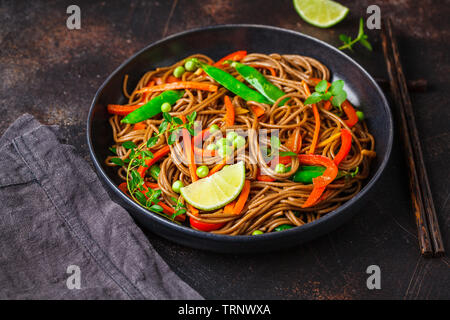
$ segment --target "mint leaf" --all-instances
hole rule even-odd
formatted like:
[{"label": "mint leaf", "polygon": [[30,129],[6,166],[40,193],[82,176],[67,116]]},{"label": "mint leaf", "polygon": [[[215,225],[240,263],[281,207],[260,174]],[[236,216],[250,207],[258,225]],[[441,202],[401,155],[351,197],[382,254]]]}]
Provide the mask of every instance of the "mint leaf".
[{"label": "mint leaf", "polygon": [[328,100],[332,97],[332,93],[331,92],[327,92],[322,95],[322,100],[324,100],[324,101]]},{"label": "mint leaf", "polygon": [[329,92],[331,92],[333,96],[338,95],[343,89],[344,85],[344,81],[342,80],[337,80],[333,82],[332,83],[329,89]]},{"label": "mint leaf", "polygon": [[322,80],[315,86],[315,90],[316,92],[325,93],[326,89],[327,91],[328,84],[326,80]]},{"label": "mint leaf", "polygon": [[322,99],[322,94],[318,92],[313,92],[304,102],[305,105],[308,105],[316,103],[321,101]]},{"label": "mint leaf", "polygon": [[342,103],[346,100],[347,96],[346,92],[343,90],[336,95],[334,95],[332,100],[331,101],[333,106],[338,107],[340,107]]}]

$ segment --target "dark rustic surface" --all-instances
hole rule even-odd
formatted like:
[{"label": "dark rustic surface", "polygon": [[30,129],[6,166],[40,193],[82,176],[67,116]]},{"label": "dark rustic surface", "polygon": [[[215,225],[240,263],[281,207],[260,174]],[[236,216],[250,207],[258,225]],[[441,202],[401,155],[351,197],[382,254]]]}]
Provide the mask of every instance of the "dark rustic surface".
[{"label": "dark rustic surface", "polygon": [[[367,5],[379,4],[383,16],[391,16],[397,31],[404,68],[407,79],[427,79],[428,92],[411,94],[437,213],[446,249],[450,251],[449,234],[450,191],[449,186],[449,98],[450,68],[449,60],[449,5],[444,1],[340,1],[351,9],[349,16],[336,27],[324,30],[307,25],[294,11],[291,1],[273,1],[163,0],[157,1],[102,1],[0,1],[0,134],[21,114],[29,112],[45,123],[61,125],[65,142],[72,144],[89,161],[85,133],[85,122],[90,102],[99,86],[112,71],[129,56],[146,45],[165,36],[191,28],[226,23],[252,23],[279,26],[312,35],[333,45],[338,45],[338,34],[343,33],[355,36],[359,17],[365,17]],[[426,259],[420,256],[416,229],[409,198],[407,175],[399,141],[395,139],[393,154],[385,173],[370,197],[366,209],[344,226],[322,238],[288,251],[266,254],[238,256],[203,252],[173,244],[150,233],[148,237],[158,251],[181,277],[207,298],[222,299],[450,299],[450,258]],[[359,48],[350,55],[376,78],[387,78],[378,31],[368,31],[374,49],[372,53]],[[75,3],[81,7],[82,22],[81,29],[71,31],[66,28],[66,6]],[[373,263],[381,268],[381,290],[368,290],[366,286],[366,268]]]}]

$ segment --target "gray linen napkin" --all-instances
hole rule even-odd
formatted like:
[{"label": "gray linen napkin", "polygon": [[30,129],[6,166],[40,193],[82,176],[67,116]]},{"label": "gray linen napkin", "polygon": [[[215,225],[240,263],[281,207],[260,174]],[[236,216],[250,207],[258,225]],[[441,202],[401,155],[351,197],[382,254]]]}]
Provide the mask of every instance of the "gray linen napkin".
[{"label": "gray linen napkin", "polygon": [[111,200],[88,163],[76,154],[73,147],[60,144],[55,134],[56,128],[42,125],[30,115],[24,115],[14,122],[0,139],[0,299],[203,299],[200,295],[173,273],[154,249],[126,211]]}]

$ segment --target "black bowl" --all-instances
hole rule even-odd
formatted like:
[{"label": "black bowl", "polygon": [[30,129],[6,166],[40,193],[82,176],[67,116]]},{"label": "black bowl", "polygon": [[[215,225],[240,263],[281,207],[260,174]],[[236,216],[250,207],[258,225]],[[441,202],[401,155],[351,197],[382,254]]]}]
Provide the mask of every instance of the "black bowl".
[{"label": "black bowl", "polygon": [[[220,252],[257,252],[274,250],[300,244],[333,230],[355,214],[361,207],[365,198],[383,171],[390,155],[393,138],[393,120],[387,101],[380,88],[369,74],[353,60],[335,48],[321,41],[297,32],[274,27],[254,25],[226,25],[203,28],[184,32],[166,38],[146,47],[127,60],[110,75],[97,92],[91,106],[87,123],[87,137],[90,154],[98,174],[105,185],[111,189],[117,201],[126,208],[142,226],[165,238],[186,246]],[[369,129],[375,138],[377,157],[371,168],[371,174],[362,190],[353,198],[334,211],[315,221],[289,230],[255,236],[229,236],[200,232],[190,228],[178,225],[148,211],[131,200],[116,187],[120,182],[113,169],[104,165],[104,159],[109,153],[108,148],[113,142],[106,106],[110,103],[125,103],[122,91],[123,76],[129,74],[129,89],[133,88],[141,76],[148,70],[171,64],[191,54],[201,53],[217,59],[231,52],[244,49],[250,52],[296,54],[314,57],[326,65],[332,73],[332,79],[343,79],[351,102],[363,109],[366,116]]]}]

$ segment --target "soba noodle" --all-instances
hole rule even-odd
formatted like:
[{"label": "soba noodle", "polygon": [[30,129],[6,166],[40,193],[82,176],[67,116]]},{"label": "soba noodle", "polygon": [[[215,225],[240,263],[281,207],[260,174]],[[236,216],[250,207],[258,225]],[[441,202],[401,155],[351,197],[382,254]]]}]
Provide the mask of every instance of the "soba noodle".
[{"label": "soba noodle", "polygon": [[[300,226],[313,221],[334,210],[353,197],[359,192],[370,171],[370,157],[365,156],[362,150],[374,151],[374,140],[364,121],[360,121],[351,128],[346,125],[338,110],[326,110],[320,101],[318,105],[320,117],[320,133],[314,153],[334,159],[341,145],[340,133],[342,128],[350,129],[352,136],[352,146],[347,156],[339,165],[339,170],[354,172],[358,168],[356,175],[334,180],[327,188],[326,196],[313,207],[301,208],[312,191],[314,185],[295,182],[289,179],[297,170],[301,164],[294,158],[286,173],[278,173],[267,164],[262,152],[249,152],[249,150],[259,150],[270,147],[270,141],[259,141],[258,129],[277,130],[281,144],[280,151],[289,151],[284,145],[291,135],[301,135],[302,139],[300,154],[309,152],[315,128],[315,119],[310,106],[303,104],[307,96],[300,82],[305,81],[310,87],[314,87],[314,78],[329,80],[330,74],[326,66],[313,58],[297,55],[263,54],[253,53],[246,56],[241,62],[252,66],[264,74],[267,79],[287,94],[271,105],[245,101],[237,95],[232,98],[233,106],[237,109],[234,126],[227,127],[224,120],[226,109],[224,105],[224,96],[231,93],[221,86],[216,92],[208,92],[200,90],[186,89],[183,97],[172,107],[170,115],[174,117],[185,116],[195,111],[203,129],[215,124],[220,127],[220,133],[224,135],[229,130],[237,130],[249,132],[245,147],[245,153],[234,152],[233,161],[241,160],[245,162],[246,177],[251,183],[250,194],[242,212],[238,215],[224,213],[223,208],[212,212],[201,212],[195,216],[189,210],[185,213],[201,222],[210,223],[224,223],[223,227],[210,232],[228,235],[250,235],[256,230],[270,232],[280,225]],[[184,199],[172,190],[173,181],[180,180],[186,186],[192,183],[186,159],[182,147],[182,143],[176,143],[170,146],[170,153],[159,161],[161,170],[157,182],[161,192],[161,200],[175,207],[175,199],[184,203]],[[153,134],[158,132],[158,127],[163,120],[160,115],[145,121],[145,129],[135,130],[133,125],[119,122],[124,116],[113,115],[110,119],[116,154],[105,159],[108,166],[118,166],[110,161],[116,156],[124,160],[129,157],[131,150],[124,148],[122,144],[130,140],[140,147],[145,147],[146,142]],[[210,64],[214,63],[212,59],[204,55],[196,54],[180,61],[168,67],[158,68],[144,74],[131,94],[127,92],[127,77],[124,82],[124,94],[128,100],[128,106],[148,101],[160,93],[156,92],[146,95],[135,92],[147,86],[151,79],[159,78],[162,83],[166,82],[177,66],[183,65],[186,59],[195,58]],[[203,72],[185,72],[182,76],[181,81],[189,81],[217,83]],[[221,158],[214,157],[205,157],[201,164],[212,168]],[[264,109],[264,114],[258,118],[250,111],[246,112],[254,104]],[[161,137],[151,149],[154,152],[166,145],[167,135]],[[117,174],[126,181],[127,165],[118,167]],[[276,180],[274,181],[260,181],[256,179],[259,172]],[[234,69],[228,66],[223,69],[242,81],[242,78]],[[144,180],[155,182],[148,173]],[[283,106],[278,104],[286,98],[290,99]],[[211,137],[204,142],[205,146],[212,141]]]}]

